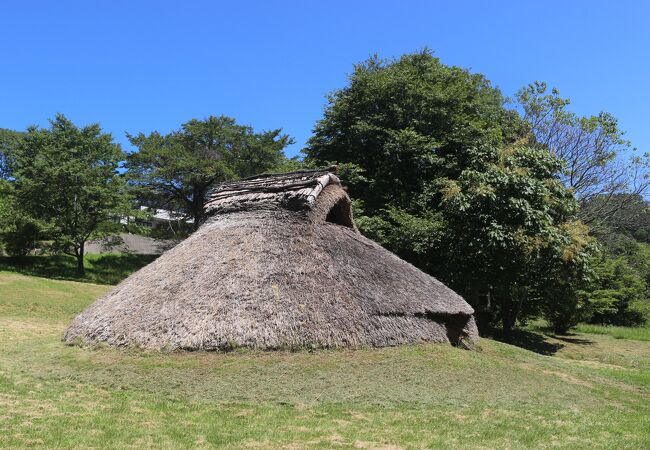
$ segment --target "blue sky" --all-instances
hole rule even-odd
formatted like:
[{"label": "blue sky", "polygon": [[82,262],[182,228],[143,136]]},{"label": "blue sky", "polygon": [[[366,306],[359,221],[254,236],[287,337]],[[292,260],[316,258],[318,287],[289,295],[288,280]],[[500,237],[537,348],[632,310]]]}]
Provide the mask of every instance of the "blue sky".
[{"label": "blue sky", "polygon": [[170,131],[189,119],[224,114],[259,129],[282,128],[297,140],[288,153],[298,153],[321,114],[327,93],[344,85],[353,64],[375,53],[388,58],[429,46],[444,63],[483,73],[508,96],[529,82],[542,79],[572,99],[573,110],[581,114],[594,114],[604,109],[617,116],[628,137],[639,150],[650,150],[650,1],[408,1],[324,1],[135,1],[63,1],[2,0],[0,7],[0,128],[24,129],[29,124],[44,125],[58,111],[80,124],[98,122],[129,150],[124,132]]}]

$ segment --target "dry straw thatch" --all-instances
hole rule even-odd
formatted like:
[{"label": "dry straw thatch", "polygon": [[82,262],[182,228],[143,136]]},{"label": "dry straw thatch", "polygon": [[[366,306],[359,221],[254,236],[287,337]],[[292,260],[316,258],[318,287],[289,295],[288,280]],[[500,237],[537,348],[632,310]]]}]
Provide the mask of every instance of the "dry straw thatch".
[{"label": "dry straw thatch", "polygon": [[130,277],[75,318],[64,337],[65,342],[104,343],[115,346],[137,346],[148,349],[214,350],[247,347],[262,349],[382,346],[431,341],[456,343],[465,338],[478,339],[472,309],[461,297],[438,281],[361,235],[354,226],[349,198],[332,169],[261,176],[221,186],[214,191],[206,207],[210,217],[194,234]]}]

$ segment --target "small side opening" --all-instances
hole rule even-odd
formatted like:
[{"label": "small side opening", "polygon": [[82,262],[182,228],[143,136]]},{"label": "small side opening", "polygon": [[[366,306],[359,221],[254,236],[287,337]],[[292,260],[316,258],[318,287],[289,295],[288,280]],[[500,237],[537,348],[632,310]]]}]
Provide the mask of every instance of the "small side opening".
[{"label": "small side opening", "polygon": [[332,223],[350,228],[354,228],[351,211],[351,205],[347,198],[340,198],[328,212],[326,217],[326,221]]}]

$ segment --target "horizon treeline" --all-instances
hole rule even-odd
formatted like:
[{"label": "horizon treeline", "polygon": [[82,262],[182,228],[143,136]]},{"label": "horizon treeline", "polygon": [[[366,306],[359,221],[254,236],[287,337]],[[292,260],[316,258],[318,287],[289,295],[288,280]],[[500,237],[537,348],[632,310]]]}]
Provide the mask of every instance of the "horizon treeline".
[{"label": "horizon treeline", "polygon": [[[126,154],[98,124],[79,127],[59,113],[47,128],[29,127],[26,131],[0,130],[0,248],[12,255],[25,255],[47,241],[47,251],[69,254],[77,258],[79,274],[83,274],[84,245],[89,238],[124,231],[114,217],[142,215],[139,204],[176,211],[191,219],[195,230],[204,219],[203,205],[210,188],[218,183],[260,173],[336,164],[352,198],[358,230],[462,294],[476,309],[482,333],[498,326],[508,338],[519,323],[543,317],[556,333],[565,333],[580,321],[635,326],[645,321],[637,305],[648,301],[650,281],[650,206],[645,197],[649,185],[648,156],[635,151],[612,115],[605,112],[586,117],[572,113],[569,100],[539,81],[522,88],[511,102],[481,74],[442,64],[428,49],[389,60],[373,57],[355,66],[345,86],[329,94],[323,116],[299,157],[287,158],[283,150],[295,141],[281,130],[258,131],[224,115],[189,120],[170,133],[126,134],[136,151]],[[131,226],[128,231],[145,232]]]}]

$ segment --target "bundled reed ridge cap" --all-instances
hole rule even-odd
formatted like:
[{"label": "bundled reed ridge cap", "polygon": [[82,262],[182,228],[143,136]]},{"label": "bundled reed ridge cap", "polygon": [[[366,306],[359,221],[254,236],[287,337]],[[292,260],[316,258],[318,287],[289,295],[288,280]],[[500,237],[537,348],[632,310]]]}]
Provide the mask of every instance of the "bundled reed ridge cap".
[{"label": "bundled reed ridge cap", "polygon": [[324,169],[302,170],[285,173],[259,175],[234,182],[226,182],[219,185],[210,192],[205,208],[207,214],[239,210],[244,210],[258,207],[263,208],[271,206],[282,207],[293,210],[311,209],[323,189],[330,184],[341,185],[339,178],[334,174],[337,166],[332,166]]}]

